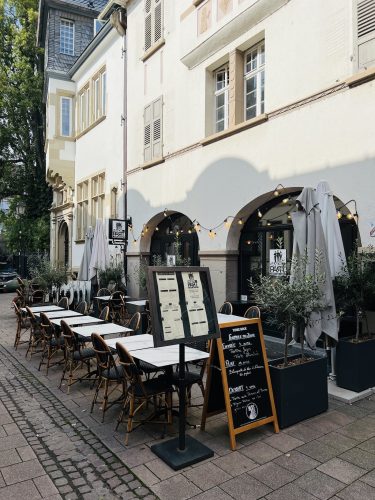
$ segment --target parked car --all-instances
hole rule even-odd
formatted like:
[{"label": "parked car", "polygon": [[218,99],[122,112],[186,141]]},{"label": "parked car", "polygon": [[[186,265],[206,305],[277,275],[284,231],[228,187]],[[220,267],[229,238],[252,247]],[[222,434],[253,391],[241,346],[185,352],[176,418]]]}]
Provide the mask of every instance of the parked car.
[{"label": "parked car", "polygon": [[0,291],[9,292],[15,292],[19,285],[17,279],[19,275],[16,270],[11,267],[9,263],[5,262],[0,262]]}]

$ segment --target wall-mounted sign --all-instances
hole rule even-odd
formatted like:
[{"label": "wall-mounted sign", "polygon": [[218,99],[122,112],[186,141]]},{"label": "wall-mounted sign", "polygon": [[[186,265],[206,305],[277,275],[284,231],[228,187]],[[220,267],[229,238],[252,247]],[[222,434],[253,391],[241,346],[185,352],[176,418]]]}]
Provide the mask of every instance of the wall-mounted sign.
[{"label": "wall-mounted sign", "polygon": [[270,275],[278,276],[282,276],[286,275],[286,265],[287,261],[286,254],[286,249],[270,249],[269,272]]},{"label": "wall-mounted sign", "polygon": [[125,242],[128,238],[128,226],[131,222],[131,219],[126,220],[120,219],[109,219],[109,232],[108,234],[109,244],[117,245],[120,244],[125,244]]}]

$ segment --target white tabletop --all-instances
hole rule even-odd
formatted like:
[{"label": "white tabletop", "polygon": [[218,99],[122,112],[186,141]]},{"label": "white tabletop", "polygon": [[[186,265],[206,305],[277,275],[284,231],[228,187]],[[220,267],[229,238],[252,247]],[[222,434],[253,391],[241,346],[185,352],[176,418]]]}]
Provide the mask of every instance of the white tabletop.
[{"label": "white tabletop", "polygon": [[[63,310],[63,308],[56,305],[47,305],[43,306],[40,306],[30,307],[30,310],[34,313],[38,312],[53,311]],[[26,312],[26,308],[22,308],[22,311]]]},{"label": "white tabletop", "polygon": [[145,300],[138,300],[136,301],[128,301],[126,302],[127,306],[128,304],[138,306],[145,306],[147,301]]},{"label": "white tabletop", "polygon": [[220,327],[225,327],[226,324],[236,322],[247,322],[249,318],[245,318],[240,316],[232,315],[228,315],[220,313],[217,313],[218,321]]},{"label": "white tabletop", "polygon": [[[107,301],[111,300],[111,297],[113,296],[95,296],[94,299],[102,300],[103,301]],[[125,299],[131,297],[129,296],[123,295],[122,297]],[[117,296],[116,299],[118,298]]]},{"label": "white tabletop", "polygon": [[[64,310],[58,311],[45,312],[45,315],[50,319],[60,318],[64,318],[76,316],[83,316],[83,315],[75,311],[68,310],[62,309]],[[40,313],[35,313],[36,317],[40,315]]]},{"label": "white tabletop", "polygon": [[[104,323],[104,320],[100,320],[100,319],[89,316],[83,316],[79,317],[70,317],[64,318],[64,321],[69,325],[76,325],[100,323]],[[54,324],[60,326],[61,324],[61,318],[57,318],[50,321]]]},{"label": "white tabletop", "polygon": [[116,349],[116,344],[117,342],[123,345],[130,352],[137,350],[150,348],[154,347],[153,336],[149,334],[141,334],[137,335],[132,335],[128,337],[123,337],[110,339],[106,340],[107,345],[112,349]]},{"label": "white tabletop", "polygon": [[102,336],[118,333],[119,334],[134,331],[130,329],[113,323],[106,323],[102,324],[72,327],[73,332],[83,337],[91,337],[91,333],[97,333]]},{"label": "white tabletop", "polygon": [[[131,352],[133,357],[151,364],[157,367],[162,367],[174,365],[179,363],[179,345],[172,345],[168,346],[135,350]],[[209,354],[205,352],[185,346],[185,362],[209,358]]]}]

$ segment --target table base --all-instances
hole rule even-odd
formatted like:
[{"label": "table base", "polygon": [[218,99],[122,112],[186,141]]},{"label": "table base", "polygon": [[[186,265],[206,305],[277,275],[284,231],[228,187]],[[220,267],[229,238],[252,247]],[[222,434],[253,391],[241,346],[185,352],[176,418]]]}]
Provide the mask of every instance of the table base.
[{"label": "table base", "polygon": [[209,448],[195,439],[188,435],[186,435],[185,450],[179,450],[179,438],[174,438],[168,441],[156,444],[151,446],[151,450],[168,465],[175,470],[179,470],[214,456],[214,452]]}]

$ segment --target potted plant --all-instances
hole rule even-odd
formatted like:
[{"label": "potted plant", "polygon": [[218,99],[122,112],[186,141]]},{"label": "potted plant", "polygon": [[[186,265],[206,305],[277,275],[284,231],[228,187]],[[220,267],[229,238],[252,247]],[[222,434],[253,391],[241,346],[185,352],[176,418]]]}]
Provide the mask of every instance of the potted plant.
[{"label": "potted plant", "polygon": [[53,289],[59,291],[63,284],[67,283],[67,270],[65,266],[61,266],[52,263],[45,258],[40,256],[33,259],[30,269],[30,274],[33,283],[37,283],[39,287],[47,292],[51,300],[53,296]]},{"label": "potted plant", "polygon": [[336,357],[336,380],[337,386],[356,392],[360,392],[375,386],[375,371],[373,367],[375,356],[375,335],[369,330],[368,314],[367,310],[374,307],[375,287],[375,249],[369,245],[363,252],[359,253],[357,248],[348,258],[346,265],[343,266],[342,271],[335,279],[334,286],[336,303],[343,314],[354,313],[355,319],[355,336],[340,338],[337,348]]},{"label": "potted plant", "polygon": [[99,282],[101,288],[107,288],[112,291],[117,289],[119,290],[123,288],[123,280],[124,272],[122,264],[112,262],[109,267],[99,271]]},{"label": "potted plant", "polygon": [[[269,276],[261,276],[258,283],[251,283],[251,288],[256,303],[262,310],[267,312],[266,322],[272,325],[276,325],[284,330],[284,355],[282,359],[278,359],[270,361],[270,371],[277,413],[280,427],[284,428],[328,410],[327,367],[326,358],[311,354],[306,355],[304,347],[305,341],[304,333],[306,327],[311,321],[310,317],[312,312],[322,308],[324,275],[314,276],[305,274],[306,264],[306,256],[292,260],[293,280],[289,275],[277,277]],[[293,327],[298,334],[301,350],[300,354],[289,356],[289,343],[291,339],[291,332]]]}]

